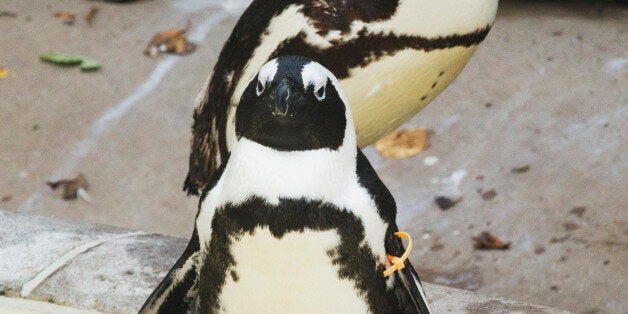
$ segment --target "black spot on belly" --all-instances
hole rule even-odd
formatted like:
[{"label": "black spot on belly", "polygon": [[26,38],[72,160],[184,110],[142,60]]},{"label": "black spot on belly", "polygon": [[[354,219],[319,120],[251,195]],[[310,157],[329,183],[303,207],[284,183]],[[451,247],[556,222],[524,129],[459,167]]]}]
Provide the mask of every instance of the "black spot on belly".
[{"label": "black spot on belly", "polygon": [[233,281],[235,282],[239,281],[239,276],[238,278],[237,272],[232,270],[230,273],[231,276]]},{"label": "black spot on belly", "polygon": [[231,252],[232,239],[247,234],[251,234],[258,228],[267,228],[275,238],[281,238],[289,232],[302,232],[306,229],[318,231],[336,230],[340,237],[340,244],[328,253],[332,259],[332,263],[338,267],[338,278],[352,280],[356,289],[364,294],[373,313],[401,313],[394,291],[387,289],[386,282],[382,274],[384,266],[374,255],[370,247],[362,244],[365,236],[365,230],[360,219],[348,211],[327,203],[302,199],[282,199],[279,205],[271,205],[260,198],[254,197],[239,205],[228,204],[216,210],[212,223],[212,235],[200,273],[199,295],[201,308],[213,312],[221,308],[219,297],[229,272],[232,277],[236,274],[228,270],[237,264]]},{"label": "black spot on belly", "polygon": [[431,87],[433,89],[437,86],[438,82],[434,82]]},{"label": "black spot on belly", "polygon": [[426,99],[427,97],[427,95],[423,95],[425,96],[422,96],[420,100],[422,101]]},{"label": "black spot on belly", "polygon": [[445,72],[443,71],[441,71],[438,76],[441,77],[443,76]]}]

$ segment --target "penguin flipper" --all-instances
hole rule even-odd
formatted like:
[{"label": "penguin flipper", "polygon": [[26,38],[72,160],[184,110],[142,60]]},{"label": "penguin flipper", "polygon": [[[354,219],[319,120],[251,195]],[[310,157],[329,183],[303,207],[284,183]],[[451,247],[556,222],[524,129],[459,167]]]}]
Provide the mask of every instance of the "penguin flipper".
[{"label": "penguin flipper", "polygon": [[158,286],[151,294],[138,313],[187,313],[194,310],[198,286],[198,257],[200,248],[198,234],[195,228],[191,239],[185,251]]},{"label": "penguin flipper", "polygon": [[[362,151],[358,148],[356,170],[358,175],[359,183],[368,190],[369,194],[373,196],[375,202],[380,216],[388,225],[386,233],[386,240],[385,246],[387,254],[394,256],[402,256],[405,250],[402,242],[395,234],[398,230],[396,223],[396,203],[391,193],[381,180]],[[402,304],[402,307],[409,308],[409,311],[424,314],[430,313],[427,303],[424,291],[420,282],[419,277],[408,259],[405,262],[405,268],[397,272],[400,279],[404,286],[396,288],[404,291],[395,291],[401,303],[408,303],[408,296],[414,304]]]},{"label": "penguin flipper", "polygon": [[402,274],[401,278],[404,283],[411,294],[419,311],[419,313],[424,314],[429,314],[430,312],[429,307],[427,306],[425,293],[423,287],[415,270],[410,261],[406,259],[404,269],[402,270]]}]

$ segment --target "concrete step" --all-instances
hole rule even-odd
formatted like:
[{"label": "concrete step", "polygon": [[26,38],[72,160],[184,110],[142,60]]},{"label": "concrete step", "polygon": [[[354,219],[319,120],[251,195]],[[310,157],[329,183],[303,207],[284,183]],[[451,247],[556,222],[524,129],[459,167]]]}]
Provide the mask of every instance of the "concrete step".
[{"label": "concrete step", "polygon": [[[55,313],[55,309],[65,313],[85,313],[80,310],[58,308],[43,302],[28,302],[23,299],[44,301],[55,304],[112,313],[135,313],[183,251],[187,243],[187,239],[178,238],[47,217],[24,214],[0,209],[0,295],[6,295],[0,301],[0,313]],[[486,296],[463,290],[425,283],[425,288],[430,305],[435,313],[564,313],[568,312],[500,298]],[[5,297],[23,298],[14,299]]]}]

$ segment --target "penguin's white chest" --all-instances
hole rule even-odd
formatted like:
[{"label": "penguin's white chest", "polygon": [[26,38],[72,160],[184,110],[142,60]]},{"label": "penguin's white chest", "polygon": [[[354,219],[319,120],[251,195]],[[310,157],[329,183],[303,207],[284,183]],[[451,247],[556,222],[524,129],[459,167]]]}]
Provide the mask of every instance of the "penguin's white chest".
[{"label": "penguin's white chest", "polygon": [[221,312],[229,313],[368,313],[368,306],[355,288],[352,281],[338,278],[338,266],[332,264],[332,250],[341,242],[336,230],[322,231],[305,230],[301,233],[297,232],[288,233],[279,238],[274,237],[267,228],[257,228],[253,234],[247,234],[232,239],[231,252],[236,264],[228,270],[226,281],[219,296]]}]

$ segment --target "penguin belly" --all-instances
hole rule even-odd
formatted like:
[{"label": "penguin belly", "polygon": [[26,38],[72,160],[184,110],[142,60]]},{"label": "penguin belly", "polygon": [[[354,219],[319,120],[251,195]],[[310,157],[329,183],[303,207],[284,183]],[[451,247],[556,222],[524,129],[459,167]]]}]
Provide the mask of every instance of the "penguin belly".
[{"label": "penguin belly", "polygon": [[230,250],[236,264],[228,269],[225,283],[219,295],[220,312],[228,313],[367,313],[369,308],[366,302],[359,294],[352,281],[339,278],[339,269],[332,261],[334,248],[338,246],[340,238],[336,230],[316,231],[306,229],[302,232],[289,232],[279,238],[272,235],[268,228],[258,228],[252,233],[248,233],[233,237]]},{"label": "penguin belly", "polygon": [[399,52],[393,56],[386,56],[371,63],[366,67],[352,69],[349,77],[339,81],[342,87],[351,103],[358,140],[358,146],[365,147],[394,130],[420,111],[445,89],[459,74],[475,51],[477,46],[469,47],[456,47],[440,50],[427,51],[409,49]]}]

